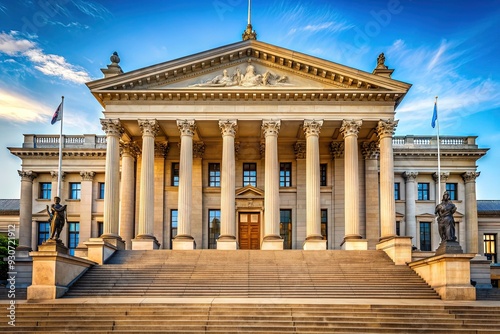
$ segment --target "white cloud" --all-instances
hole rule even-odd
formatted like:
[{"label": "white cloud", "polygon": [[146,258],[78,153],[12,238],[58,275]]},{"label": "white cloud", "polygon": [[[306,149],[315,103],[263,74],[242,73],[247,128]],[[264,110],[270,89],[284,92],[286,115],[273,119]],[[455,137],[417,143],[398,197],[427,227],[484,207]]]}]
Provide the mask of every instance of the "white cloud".
[{"label": "white cloud", "polygon": [[34,64],[34,68],[46,75],[60,78],[67,81],[79,84],[87,82],[91,80],[89,74],[82,68],[68,63],[63,56],[51,54],[45,54],[42,49],[37,46],[34,42],[21,38],[17,32],[12,31],[8,34],[3,32],[0,35],[0,53],[4,53],[13,57],[18,57],[22,56],[26,57]]},{"label": "white cloud", "polygon": [[39,101],[33,100],[26,96],[22,96],[12,92],[0,88],[0,118],[8,121],[12,121],[21,123],[34,122],[42,122],[48,120],[52,112],[48,107],[41,105]]},{"label": "white cloud", "polygon": [[73,3],[76,7],[79,10],[83,13],[89,16],[96,18],[104,19],[105,18],[111,14],[108,9],[100,4],[89,1],[79,0],[74,0]]}]

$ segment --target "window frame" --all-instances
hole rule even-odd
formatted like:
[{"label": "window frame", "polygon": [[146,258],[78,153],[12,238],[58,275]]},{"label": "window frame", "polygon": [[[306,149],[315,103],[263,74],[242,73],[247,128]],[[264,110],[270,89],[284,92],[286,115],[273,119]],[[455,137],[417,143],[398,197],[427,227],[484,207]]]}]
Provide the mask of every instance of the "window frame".
[{"label": "window frame", "polygon": [[70,182],[69,185],[69,199],[72,200],[80,200],[81,198],[81,182]]},{"label": "window frame", "polygon": [[394,198],[397,202],[397,200],[401,200],[401,183],[399,182],[394,182]]},{"label": "window frame", "polygon": [[74,255],[75,250],[79,244],[80,224],[79,222],[68,222],[68,228],[67,226],[68,235],[67,237],[69,253],[70,255]]},{"label": "window frame", "polygon": [[208,166],[208,185],[209,187],[213,187],[220,188],[221,186],[221,164],[219,163],[209,163]]},{"label": "window frame", "polygon": [[[492,263],[498,263],[498,243],[497,234],[495,233],[484,233],[483,236],[483,250],[484,254],[487,258],[487,259],[492,261]],[[492,250],[495,252],[487,252],[487,250]],[[489,239],[485,238],[487,237],[491,237]]]},{"label": "window frame", "polygon": [[178,162],[172,162],[171,167],[171,185],[177,187],[179,186],[179,177],[180,163]]},{"label": "window frame", "polygon": [[290,162],[280,162],[279,177],[279,186],[282,187],[292,187],[292,163]]},{"label": "window frame", "polygon": [[[52,196],[52,182],[39,182],[39,197],[37,198],[44,200],[51,200]],[[46,188],[43,186],[48,186],[48,189],[44,189]]]},{"label": "window frame", "polygon": [[[293,238],[292,211],[292,209],[280,209],[280,235],[283,240],[283,249],[293,249],[293,242],[292,244]],[[283,214],[286,212],[288,215],[289,221],[284,223],[283,218]],[[285,227],[286,224],[286,229]]]},{"label": "window frame", "polygon": [[[450,197],[450,200],[458,200],[458,183],[446,183],[445,188],[448,193]],[[454,189],[449,189],[452,188]]]},{"label": "window frame", "polygon": [[[50,222],[46,221],[38,221],[37,228],[37,245],[41,245],[43,242],[47,241],[50,237]],[[41,226],[44,226],[44,228],[42,231]]]},{"label": "window frame", "polygon": [[[171,240],[175,238],[177,236],[178,230],[178,209],[171,209],[170,212],[170,218],[169,222],[170,230],[170,238]],[[171,242],[170,248],[172,248],[172,244],[174,244]],[[175,227],[174,225],[175,222]],[[174,233],[175,230],[175,235]]]},{"label": "window frame", "polygon": [[105,183],[103,182],[99,182],[98,185],[98,199],[104,199],[105,197]]},{"label": "window frame", "polygon": [[[253,162],[245,162],[242,167],[243,169],[243,179],[242,177],[243,183],[243,187],[247,186],[248,185],[255,187],[257,187],[257,163]],[[249,168],[253,166],[253,169]],[[247,182],[244,181],[249,181]]]},{"label": "window frame", "polygon": [[320,186],[327,186],[327,177],[328,165],[327,163],[323,163],[321,164],[320,165]]},{"label": "window frame", "polygon": [[[221,210],[219,209],[208,209],[208,244],[207,242],[208,249],[217,249],[217,240],[220,236],[221,218]],[[212,223],[216,218],[219,222],[215,221],[216,225],[218,222],[218,226],[212,226]]]},{"label": "window frame", "polygon": [[426,182],[419,182],[417,185],[417,199],[421,201],[426,201],[430,200],[430,183]]},{"label": "window frame", "polygon": [[[323,239],[324,240],[328,240],[328,209],[321,209],[320,222],[321,220],[321,232]],[[327,250],[328,248],[328,242],[327,244]]]},{"label": "window frame", "polygon": [[[422,251],[432,251],[432,235],[431,231],[432,227],[432,222],[423,221],[419,223],[419,234],[420,238],[419,243],[419,249]],[[422,238],[422,234],[423,235],[429,238]],[[425,227],[424,229],[422,228]]]}]

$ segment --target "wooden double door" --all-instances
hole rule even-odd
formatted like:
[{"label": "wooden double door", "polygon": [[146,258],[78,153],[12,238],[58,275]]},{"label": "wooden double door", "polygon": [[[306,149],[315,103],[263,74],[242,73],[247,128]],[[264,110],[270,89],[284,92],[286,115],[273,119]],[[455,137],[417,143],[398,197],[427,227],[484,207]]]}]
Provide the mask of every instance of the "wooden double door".
[{"label": "wooden double door", "polygon": [[241,212],[238,214],[239,244],[239,249],[249,249],[256,250],[260,249],[260,212]]}]

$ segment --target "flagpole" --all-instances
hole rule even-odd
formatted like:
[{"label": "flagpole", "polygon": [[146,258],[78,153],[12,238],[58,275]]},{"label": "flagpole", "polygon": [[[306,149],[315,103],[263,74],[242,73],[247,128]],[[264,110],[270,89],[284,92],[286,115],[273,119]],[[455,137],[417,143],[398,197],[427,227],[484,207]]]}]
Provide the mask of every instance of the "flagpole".
[{"label": "flagpole", "polygon": [[64,105],[63,107],[64,101],[64,96],[62,96],[61,108],[60,113],[61,111],[60,133],[59,138],[59,152],[58,173],[57,193],[57,197],[61,197],[61,190],[62,170],[62,156],[63,136],[63,119],[64,111],[63,113]]},{"label": "flagpole", "polygon": [[[440,153],[440,145],[439,126],[439,117],[436,118],[437,132],[437,145],[438,165],[438,197],[437,195],[438,202],[441,197],[441,172]],[[435,99],[436,111],[437,109],[437,102],[438,96],[436,96]]]}]

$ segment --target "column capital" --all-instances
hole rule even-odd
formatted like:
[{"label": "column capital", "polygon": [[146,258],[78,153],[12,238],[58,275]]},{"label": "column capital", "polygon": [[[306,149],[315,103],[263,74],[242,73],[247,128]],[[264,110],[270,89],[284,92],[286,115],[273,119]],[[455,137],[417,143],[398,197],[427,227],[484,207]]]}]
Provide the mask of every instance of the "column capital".
[{"label": "column capital", "polygon": [[[450,175],[450,173],[448,172],[441,172],[440,175],[440,179],[442,183],[447,181]],[[439,180],[438,173],[433,173],[432,176],[435,182],[438,182]]]},{"label": "column capital", "polygon": [[278,136],[279,130],[280,130],[281,122],[280,120],[275,121],[271,120],[264,120],[261,127],[265,136],[272,135]]},{"label": "column capital", "polygon": [[193,158],[203,158],[203,157],[205,150],[205,146],[204,142],[200,141],[195,141],[197,142],[193,142]]},{"label": "column capital", "polygon": [[158,123],[156,119],[138,119],[138,123],[142,133],[143,137],[145,136],[149,136],[156,137],[159,131],[159,127]]},{"label": "column capital", "polygon": [[474,182],[475,182],[476,178],[480,176],[480,172],[466,172],[462,174],[462,177],[465,183]]},{"label": "column capital", "polygon": [[415,182],[418,175],[418,172],[412,171],[406,171],[402,173],[402,175],[406,182]]},{"label": "column capital", "polygon": [[304,133],[306,137],[310,136],[311,135],[319,136],[323,122],[323,120],[305,120],[303,126]]},{"label": "column capital", "polygon": [[92,171],[81,171],[80,174],[81,178],[82,176],[82,181],[93,181],[93,179],[96,173]]},{"label": "column capital", "polygon": [[380,152],[379,146],[377,142],[373,141],[369,142],[363,142],[361,146],[361,151],[363,156],[365,160],[376,160],[379,158]]},{"label": "column capital", "polygon": [[169,149],[169,145],[167,141],[163,141],[165,142],[155,142],[154,145],[155,157],[161,157],[165,158],[168,153]]},{"label": "column capital", "polygon": [[219,120],[219,127],[221,131],[222,136],[226,136],[227,135],[235,137],[237,129],[237,120]]},{"label": "column capital", "polygon": [[133,141],[123,142],[121,140],[120,145],[120,153],[121,155],[128,154],[135,158],[140,154],[141,150],[137,143]]},{"label": "column capital", "polygon": [[180,132],[181,137],[185,135],[189,136],[194,136],[197,127],[195,121],[196,120],[177,120],[177,126]]},{"label": "column capital", "polygon": [[344,142],[340,142],[334,141],[330,143],[330,152],[333,158],[343,158],[344,154]]},{"label": "column capital", "polygon": [[[58,181],[58,171],[52,171],[50,172],[53,182]],[[64,181],[65,179],[66,173],[64,172],[60,173],[62,174],[61,177],[61,181]]]},{"label": "column capital", "polygon": [[392,137],[394,134],[396,126],[397,127],[399,120],[396,120],[389,119],[385,120],[380,120],[376,129],[379,137],[381,139],[387,137]]},{"label": "column capital", "polygon": [[21,178],[21,181],[27,181],[32,182],[38,175],[38,174],[30,170],[18,170],[18,173]]},{"label": "column capital", "polygon": [[296,158],[297,159],[305,159],[306,157],[306,142],[304,141],[297,141],[294,145],[294,150]]},{"label": "column capital", "polygon": [[356,120],[352,119],[354,120],[343,120],[342,125],[340,129],[340,133],[342,133],[344,137],[344,138],[351,135],[357,136],[359,132],[359,130],[362,124],[362,120]]},{"label": "column capital", "polygon": [[124,128],[123,128],[119,119],[100,119],[101,125],[102,125],[102,129],[106,134],[106,136],[116,136],[121,137],[124,131]]}]

